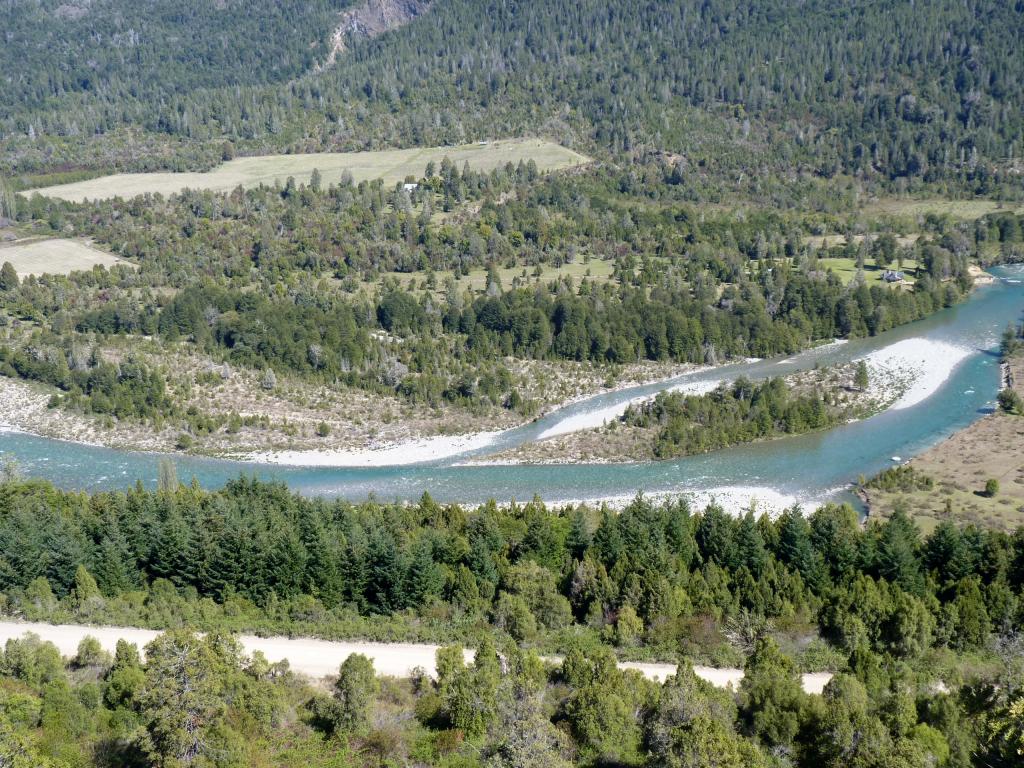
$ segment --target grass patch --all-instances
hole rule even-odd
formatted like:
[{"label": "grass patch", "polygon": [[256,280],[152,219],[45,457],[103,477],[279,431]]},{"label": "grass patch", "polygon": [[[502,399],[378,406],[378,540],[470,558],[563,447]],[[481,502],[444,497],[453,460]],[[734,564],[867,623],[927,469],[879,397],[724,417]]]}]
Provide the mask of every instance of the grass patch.
[{"label": "grass patch", "polygon": [[439,164],[446,156],[461,168],[465,162],[476,171],[488,171],[506,164],[534,160],[540,172],[578,166],[590,162],[588,158],[558,144],[538,139],[510,139],[485,144],[347,153],[322,153],[235,158],[206,173],[160,173],[118,174],[67,184],[39,188],[33,191],[43,195],[77,202],[117,197],[128,198],[147,193],[174,194],[188,188],[227,192],[240,185],[247,188],[285,182],[290,176],[300,183],[308,182],[313,170],[319,170],[324,184],[337,183],[347,169],[355,181],[382,179],[387,185],[402,181],[408,176],[421,177],[428,162]]},{"label": "grass patch", "polygon": [[[821,270],[832,270],[846,285],[852,281],[857,272],[856,260],[851,258],[822,258],[817,261]],[[864,276],[868,284],[875,282],[881,282],[886,269],[879,267],[871,262],[866,262],[863,268]],[[903,272],[907,283],[913,283],[917,273],[918,265],[916,260],[908,259],[903,261]],[[896,270],[900,269],[897,263],[893,262],[889,269]]]},{"label": "grass patch", "polygon": [[0,247],[0,263],[10,262],[20,277],[24,278],[29,275],[56,274],[68,274],[75,271],[87,271],[98,265],[108,268],[119,263],[129,263],[110,254],[75,240],[65,239],[47,239],[21,244],[17,243]]},{"label": "grass patch", "polygon": [[[539,271],[535,266],[518,265],[511,267],[502,267],[497,270],[503,289],[539,283],[543,284],[570,276],[577,286],[584,279],[598,283],[608,283],[613,281],[614,264],[613,260],[595,259],[585,262],[581,258],[575,262],[556,266],[548,264],[540,265]],[[460,292],[468,289],[474,293],[481,293],[487,288],[488,270],[481,268],[470,270],[469,275],[457,275],[448,270],[435,272],[432,290],[425,272],[408,273],[386,272],[375,280],[361,283],[360,287],[372,293],[380,283],[386,280],[397,281],[403,289],[412,292],[430,291],[441,296],[448,278],[456,277],[456,285]]]},{"label": "grass patch", "polygon": [[1024,205],[1014,202],[1005,202],[988,199],[959,200],[939,199],[916,200],[910,199],[882,198],[866,204],[862,209],[864,213],[896,217],[920,217],[929,214],[944,215],[963,220],[972,220],[996,211],[1024,213]]}]

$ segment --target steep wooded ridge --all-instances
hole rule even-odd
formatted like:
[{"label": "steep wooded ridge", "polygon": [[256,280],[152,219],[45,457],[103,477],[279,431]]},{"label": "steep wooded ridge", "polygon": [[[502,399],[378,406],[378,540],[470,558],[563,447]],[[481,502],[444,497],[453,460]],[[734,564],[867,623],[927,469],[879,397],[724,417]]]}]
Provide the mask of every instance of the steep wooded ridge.
[{"label": "steep wooded ridge", "polygon": [[176,93],[187,94],[193,89],[280,82],[308,71],[317,59],[327,56],[329,35],[336,13],[347,4],[345,0],[312,0],[308,2],[263,3],[256,0],[218,0],[198,3],[187,0],[41,0],[8,0],[3,5],[4,25],[0,59],[3,86],[0,115],[7,116],[20,105],[56,106],[52,103],[79,94],[89,101],[112,103],[126,95],[153,103]]},{"label": "steep wooded ridge", "polygon": [[[95,144],[97,140],[73,137],[109,132],[124,124],[139,126],[165,142],[170,136],[209,162],[223,138],[269,147],[298,149],[446,143],[538,131],[617,154],[656,150],[693,158],[707,141],[727,141],[730,164],[806,169],[826,176],[841,171],[892,178],[969,177],[983,187],[1018,165],[1021,154],[1024,66],[1017,46],[1024,30],[1024,6],[999,0],[874,3],[712,0],[615,5],[602,2],[442,0],[406,25],[379,37],[353,42],[336,66],[301,81],[242,90],[218,88],[213,76],[182,72],[181,84],[211,86],[198,92],[176,87],[173,67],[154,85],[145,74],[174,50],[203,64],[204,47],[167,41],[168,49],[138,47],[130,58],[114,46],[103,57],[109,76],[101,81],[70,74],[70,61],[88,60],[77,47],[37,45],[35,15],[16,12],[2,70],[17,72],[0,126],[10,149],[6,162],[22,170],[59,162],[64,142]],[[218,77],[264,84],[326,59],[332,19],[325,3],[315,15],[286,2],[276,13],[317,23],[322,42],[311,48],[312,31],[296,46],[261,9],[245,7],[247,20],[222,39],[247,70]],[[62,138],[47,153],[26,138],[30,132]],[[100,22],[93,9],[80,19],[57,28]],[[118,154],[111,138],[105,156]]]}]

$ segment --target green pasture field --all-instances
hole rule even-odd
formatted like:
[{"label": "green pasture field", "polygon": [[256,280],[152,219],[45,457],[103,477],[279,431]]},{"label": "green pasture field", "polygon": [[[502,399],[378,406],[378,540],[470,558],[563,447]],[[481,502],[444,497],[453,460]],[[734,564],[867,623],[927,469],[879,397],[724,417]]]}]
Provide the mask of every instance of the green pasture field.
[{"label": "green pasture field", "polygon": [[[846,284],[852,281],[857,271],[855,258],[819,258],[818,263],[821,270],[831,270]],[[878,267],[869,259],[865,264],[863,270],[866,281],[870,284],[874,282],[881,282],[885,270]],[[902,268],[907,283],[913,283],[915,278],[918,265],[914,259],[905,259]],[[889,268],[895,270],[900,268],[895,260]]]}]

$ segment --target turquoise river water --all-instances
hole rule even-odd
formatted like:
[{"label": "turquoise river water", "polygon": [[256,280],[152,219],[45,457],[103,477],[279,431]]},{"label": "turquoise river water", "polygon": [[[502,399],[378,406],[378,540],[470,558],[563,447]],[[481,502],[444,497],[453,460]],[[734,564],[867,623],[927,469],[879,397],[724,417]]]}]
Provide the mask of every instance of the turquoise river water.
[{"label": "turquoise river water", "polygon": [[[659,383],[600,395],[561,409],[533,423],[501,434],[485,453],[528,442],[565,418],[603,409],[680,383],[745,376],[755,379],[852,359],[908,338],[928,338],[971,350],[933,395],[911,407],[885,411],[874,417],[827,431],[755,444],[672,461],[610,465],[467,466],[463,463],[472,453],[420,465],[367,468],[308,468],[265,465],[186,457],[174,457],[180,479],[196,478],[205,487],[216,487],[243,473],[283,481],[304,494],[364,499],[371,494],[382,500],[418,498],[425,490],[440,501],[527,500],[537,495],[549,501],[629,497],[636,493],[693,492],[733,488],[763,487],[800,499],[840,498],[860,475],[870,475],[891,464],[893,455],[908,458],[950,435],[992,409],[999,379],[997,348],[1002,329],[1020,318],[1024,304],[1024,267],[995,268],[996,283],[979,287],[965,303],[873,338],[818,348],[792,358],[735,364]],[[126,487],[139,479],[154,486],[161,455],[110,450],[12,432],[0,433],[0,455],[14,458],[25,475],[45,477],[62,487],[93,490]]]}]

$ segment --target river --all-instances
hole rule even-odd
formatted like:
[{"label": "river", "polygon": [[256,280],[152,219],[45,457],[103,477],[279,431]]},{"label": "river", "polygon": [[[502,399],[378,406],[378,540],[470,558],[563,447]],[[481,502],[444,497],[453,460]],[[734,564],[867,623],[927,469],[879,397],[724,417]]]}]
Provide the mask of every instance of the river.
[{"label": "river", "polygon": [[[738,363],[654,384],[598,395],[562,409],[528,425],[503,433],[486,449],[413,466],[361,468],[311,468],[278,466],[175,456],[179,479],[194,478],[205,487],[217,487],[243,473],[283,481],[300,493],[362,500],[372,494],[381,500],[416,499],[426,490],[439,501],[528,500],[537,495],[549,502],[630,497],[638,493],[692,493],[697,495],[772,496],[808,502],[831,498],[848,498],[848,486],[861,475],[869,476],[891,464],[893,456],[908,458],[931,446],[992,409],[998,386],[998,342],[1006,325],[1019,319],[1024,305],[1024,266],[994,268],[995,284],[979,286],[965,303],[872,338],[818,348],[788,359]],[[463,465],[466,458],[529,442],[569,418],[597,411],[612,411],[623,403],[675,385],[747,376],[753,379],[847,361],[911,338],[932,339],[970,351],[935,392],[912,407],[888,410],[873,417],[826,431],[759,443],[671,461],[610,465],[589,464],[518,466]],[[0,455],[14,458],[25,475],[44,477],[65,488],[92,490],[126,487],[138,479],[155,486],[161,455],[112,450],[10,432],[0,434]]]}]

